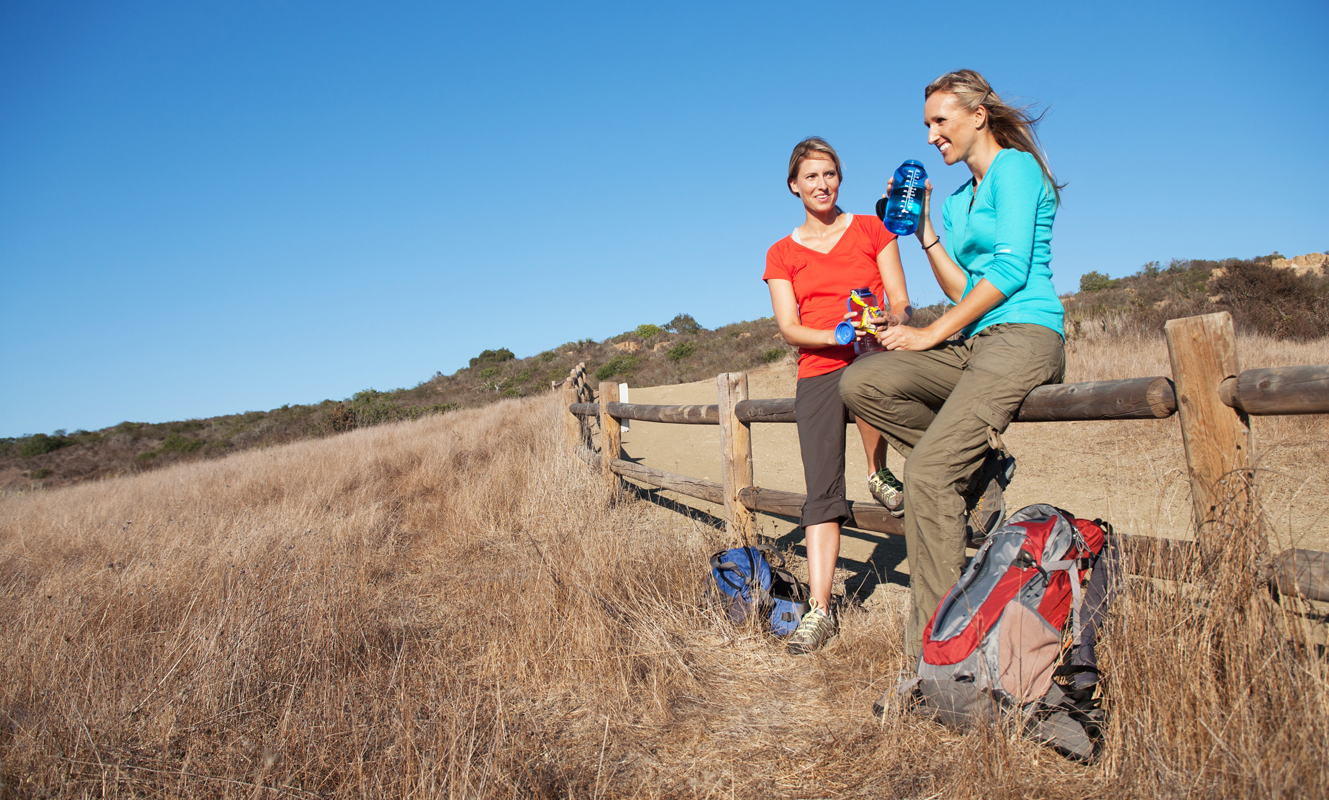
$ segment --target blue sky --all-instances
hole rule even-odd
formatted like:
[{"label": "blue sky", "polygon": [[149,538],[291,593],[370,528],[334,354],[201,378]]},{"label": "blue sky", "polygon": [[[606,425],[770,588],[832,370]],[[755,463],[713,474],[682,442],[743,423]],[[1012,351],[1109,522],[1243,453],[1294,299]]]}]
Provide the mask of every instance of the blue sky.
[{"label": "blue sky", "polygon": [[[580,338],[603,338],[684,312],[710,327],[771,314],[761,275],[766,247],[801,222],[801,207],[782,185],[789,150],[804,135],[824,135],[838,148],[845,163],[844,208],[868,214],[894,168],[908,157],[922,160],[939,192],[949,193],[969,177],[963,166],[946,168],[925,141],[921,88],[943,71],[967,66],[984,72],[1000,93],[1051,107],[1040,133],[1065,192],[1054,231],[1053,266],[1060,292],[1074,291],[1084,271],[1129,275],[1147,261],[1302,253],[1329,249],[1328,107],[1318,92],[1329,69],[1329,4],[1317,2],[1124,3],[565,4],[109,3],[6,2],[0,12],[0,436],[210,416],[414,385],[438,371],[451,374],[484,348],[508,347],[522,357]],[[902,248],[915,303],[942,299],[916,245]]]}]

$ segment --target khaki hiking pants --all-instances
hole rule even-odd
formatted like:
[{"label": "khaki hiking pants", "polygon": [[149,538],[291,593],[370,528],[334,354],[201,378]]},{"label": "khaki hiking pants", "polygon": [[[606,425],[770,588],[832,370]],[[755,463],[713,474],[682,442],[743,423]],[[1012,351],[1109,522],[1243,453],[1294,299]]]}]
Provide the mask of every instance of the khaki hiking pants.
[{"label": "khaki hiking pants", "polygon": [[924,352],[890,351],[860,358],[843,372],[839,388],[846,407],[879,430],[906,459],[904,475],[904,524],[909,563],[912,604],[906,635],[906,654],[915,665],[921,650],[923,632],[934,611],[961,574],[965,559],[965,489],[989,450],[988,428],[1004,432],[1022,401],[1031,389],[1063,379],[1065,367],[1063,338],[1054,331],[1041,325],[1008,323],[991,326],[957,344],[949,342]]}]

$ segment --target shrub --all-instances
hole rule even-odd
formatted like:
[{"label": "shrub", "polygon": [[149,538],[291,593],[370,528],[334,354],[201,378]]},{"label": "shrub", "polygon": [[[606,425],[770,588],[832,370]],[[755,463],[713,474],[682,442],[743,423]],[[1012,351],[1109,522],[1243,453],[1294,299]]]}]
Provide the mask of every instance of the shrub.
[{"label": "shrub", "polygon": [[1096,271],[1091,271],[1082,275],[1080,281],[1080,291],[1085,292],[1089,292],[1100,291],[1111,288],[1116,284],[1116,281],[1104,274]]},{"label": "shrub", "polygon": [[160,452],[170,452],[191,453],[203,447],[206,443],[206,439],[190,439],[171,432],[166,438],[157,450]]},{"label": "shrub", "polygon": [[30,437],[20,445],[19,456],[26,458],[50,453],[74,443],[64,436],[49,436],[39,433]]},{"label": "shrub", "polygon": [[668,350],[666,354],[668,359],[674,362],[678,362],[693,355],[697,349],[692,342],[686,341],[676,344]]},{"label": "shrub", "polygon": [[778,360],[783,357],[786,351],[782,348],[777,348],[766,351],[763,355],[763,363],[771,363]]},{"label": "shrub", "polygon": [[1329,281],[1310,274],[1298,275],[1291,270],[1275,268],[1261,261],[1232,261],[1222,262],[1222,269],[1209,281],[1208,289],[1222,296],[1221,302],[1231,308],[1235,321],[1239,326],[1275,337],[1307,340],[1329,335]]},{"label": "shrub", "polygon": [[52,475],[52,469],[40,468],[29,471],[29,478],[35,480],[40,480]]},{"label": "shrub", "polygon": [[470,359],[469,366],[473,368],[478,364],[483,363],[499,363],[516,358],[514,354],[509,348],[500,348],[495,350],[485,350],[478,356]]},{"label": "shrub", "polygon": [[639,360],[636,356],[621,354],[616,356],[596,370],[595,374],[596,380],[603,381],[615,376],[626,377],[638,366]]},{"label": "shrub", "polygon": [[668,323],[664,326],[664,330],[674,332],[683,335],[694,335],[704,330],[695,320],[691,315],[685,314],[678,314]]},{"label": "shrub", "polygon": [[636,335],[644,341],[648,341],[663,332],[663,329],[653,324],[648,323],[637,326]]}]

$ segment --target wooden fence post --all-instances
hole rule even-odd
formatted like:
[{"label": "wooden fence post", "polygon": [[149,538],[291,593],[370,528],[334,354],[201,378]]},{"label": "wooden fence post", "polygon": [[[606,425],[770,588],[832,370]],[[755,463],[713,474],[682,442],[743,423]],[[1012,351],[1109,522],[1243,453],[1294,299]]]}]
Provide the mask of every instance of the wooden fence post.
[{"label": "wooden fence post", "polygon": [[750,425],[739,420],[735,412],[738,403],[748,398],[748,379],[745,373],[723,373],[717,377],[719,400],[719,415],[722,449],[722,478],[727,532],[731,540],[745,545],[751,543],[755,535],[754,513],[739,500],[739,491],[753,486],[753,464]]},{"label": "wooden fence post", "polygon": [[566,436],[569,446],[574,449],[582,443],[580,418],[571,412],[569,406],[578,402],[576,386],[570,377],[563,385],[563,398],[565,415],[565,426]]},{"label": "wooden fence post", "polygon": [[611,468],[611,461],[621,458],[621,426],[618,420],[609,415],[607,407],[610,402],[617,402],[619,395],[618,383],[613,381],[604,381],[599,384],[599,394],[601,437],[601,458],[602,474],[611,488],[617,485],[617,479]]},{"label": "wooden fence post", "polygon": [[[1258,521],[1248,516],[1256,500],[1253,474],[1249,467],[1253,462],[1253,441],[1248,416],[1223,404],[1220,387],[1224,381],[1240,374],[1233,323],[1228,312],[1170,320],[1165,329],[1190,480],[1195,526],[1202,557],[1206,562],[1222,546],[1223,518],[1247,521],[1246,534],[1255,537],[1263,537]],[[1255,554],[1264,550],[1263,538],[1253,542]]]}]

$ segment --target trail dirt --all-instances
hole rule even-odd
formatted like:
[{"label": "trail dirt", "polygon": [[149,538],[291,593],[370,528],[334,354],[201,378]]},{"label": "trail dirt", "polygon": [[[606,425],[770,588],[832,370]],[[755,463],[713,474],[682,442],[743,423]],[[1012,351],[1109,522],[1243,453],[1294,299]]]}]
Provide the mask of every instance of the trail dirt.
[{"label": "trail dirt", "polygon": [[[1002,439],[1017,459],[1017,470],[1005,498],[1011,511],[1033,503],[1050,503],[1086,518],[1103,517],[1124,533],[1181,539],[1192,538],[1190,496],[1182,439],[1176,416],[1165,420],[1013,424]],[[1260,487],[1275,553],[1290,546],[1329,550],[1329,446],[1318,435],[1304,441],[1279,429],[1277,437],[1260,436],[1270,419],[1253,420],[1260,466]],[[644,465],[692,477],[721,482],[719,426],[632,422],[623,436],[624,457]],[[875,604],[883,598],[907,586],[908,565],[903,539],[855,529],[843,530],[838,578],[859,602]],[[794,424],[753,424],[754,481],[758,486],[801,493],[806,491]],[[630,389],[628,402],[646,404],[716,404],[718,386],[712,381]],[[749,398],[794,397],[797,365],[787,361],[749,371]],[[853,426],[846,426],[846,481],[849,500],[872,502],[866,483],[867,465],[860,438]],[[760,532],[802,556],[803,531],[794,520],[758,514]],[[658,495],[720,518],[724,509],[700,500],[662,491]],[[891,450],[887,461],[898,476],[903,471],[903,457]]]}]

